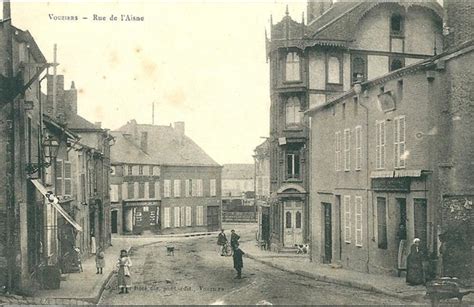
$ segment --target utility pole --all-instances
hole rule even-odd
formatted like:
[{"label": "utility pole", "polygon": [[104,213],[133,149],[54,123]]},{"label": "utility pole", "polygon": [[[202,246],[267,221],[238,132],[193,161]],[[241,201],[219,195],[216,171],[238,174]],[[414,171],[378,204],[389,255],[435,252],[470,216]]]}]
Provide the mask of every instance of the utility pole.
[{"label": "utility pole", "polygon": [[16,267],[15,258],[15,253],[16,245],[14,241],[14,235],[16,226],[15,219],[15,167],[14,151],[15,139],[15,121],[14,102],[15,92],[13,66],[13,44],[10,0],[3,0],[3,8],[4,30],[6,41],[6,48],[5,75],[7,82],[6,108],[7,112],[7,127],[8,131],[7,135],[6,162],[7,166],[6,171],[6,193],[7,205],[6,212],[7,235],[5,248],[7,259],[7,291],[11,292],[14,287],[14,281],[13,277]]},{"label": "utility pole", "polygon": [[57,107],[57,61],[57,46],[58,45],[54,44],[53,55],[53,86],[52,84],[53,90],[53,107],[51,115],[54,120]]}]

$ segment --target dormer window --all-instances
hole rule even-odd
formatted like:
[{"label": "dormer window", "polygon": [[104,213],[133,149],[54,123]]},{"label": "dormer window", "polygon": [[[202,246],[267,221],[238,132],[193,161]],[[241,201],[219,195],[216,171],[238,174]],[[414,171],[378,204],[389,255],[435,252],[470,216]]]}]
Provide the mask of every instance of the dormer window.
[{"label": "dormer window", "polygon": [[366,61],[364,56],[360,55],[354,55],[352,59],[352,83],[365,81],[367,79],[366,66]]},{"label": "dormer window", "polygon": [[299,55],[295,52],[291,52],[286,55],[285,75],[285,80],[288,81],[300,81],[300,60]]},{"label": "dormer window", "polygon": [[393,14],[391,17],[390,22],[390,31],[392,35],[396,35],[399,36],[403,35],[403,19],[401,15],[397,14]]},{"label": "dormer window", "polygon": [[291,97],[287,100],[286,105],[286,126],[288,127],[295,126],[299,125],[301,119],[300,116],[300,109],[301,109],[300,105],[300,101],[298,97]]}]

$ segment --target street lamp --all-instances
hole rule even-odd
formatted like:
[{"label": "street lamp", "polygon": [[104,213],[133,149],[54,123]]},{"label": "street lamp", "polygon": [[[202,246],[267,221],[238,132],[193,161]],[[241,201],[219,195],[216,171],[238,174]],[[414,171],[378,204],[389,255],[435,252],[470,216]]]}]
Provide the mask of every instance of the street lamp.
[{"label": "street lamp", "polygon": [[54,161],[57,156],[59,148],[59,141],[49,135],[42,143],[41,146],[43,150],[44,160],[37,163],[26,163],[26,172],[30,175],[36,173],[39,169],[49,167]]}]

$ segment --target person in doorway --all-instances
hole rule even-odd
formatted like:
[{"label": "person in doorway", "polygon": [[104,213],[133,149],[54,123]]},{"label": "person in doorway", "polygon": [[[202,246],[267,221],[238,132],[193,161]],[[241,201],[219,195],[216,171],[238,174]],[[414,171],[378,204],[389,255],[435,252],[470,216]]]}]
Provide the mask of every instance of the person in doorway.
[{"label": "person in doorway", "polygon": [[239,247],[238,241],[235,246],[233,248],[233,264],[234,268],[237,272],[237,276],[234,278],[239,279],[243,278],[242,277],[241,275],[243,266],[243,260],[242,256],[245,254]]},{"label": "person in doorway", "polygon": [[120,289],[120,290],[119,294],[126,293],[128,293],[130,288],[131,288],[131,279],[130,268],[132,265],[132,263],[130,259],[126,250],[121,250],[120,255],[120,256],[117,262],[118,274],[118,285]]},{"label": "person in doorway", "polygon": [[96,259],[96,266],[97,270],[96,274],[103,274],[103,269],[105,266],[105,254],[101,246],[99,246],[98,250],[97,248]]},{"label": "person in doorway", "polygon": [[408,251],[408,249],[406,237],[406,228],[405,223],[402,222],[399,224],[399,228],[397,232],[398,242],[399,240],[398,258],[397,256],[398,262],[398,275],[400,278],[400,272],[406,270],[406,266]]},{"label": "person in doorway", "polygon": [[90,253],[92,254],[96,254],[96,241],[94,233],[91,233],[90,238]]},{"label": "person in doorway", "polygon": [[224,232],[224,229],[221,229],[221,231],[218,236],[217,243],[220,247],[220,252],[222,257],[223,256],[225,255],[225,251],[226,245],[228,241]]},{"label": "person in doorway", "polygon": [[237,247],[238,247],[239,243],[240,236],[237,234],[236,234],[235,230],[232,229],[231,232],[231,240],[230,238],[231,242],[230,243],[233,250]]},{"label": "person in doorway", "polygon": [[406,281],[408,284],[413,286],[416,285],[424,284],[425,280],[424,276],[423,265],[424,256],[420,244],[421,240],[419,238],[415,238],[411,247],[410,252],[407,258],[407,266]]}]

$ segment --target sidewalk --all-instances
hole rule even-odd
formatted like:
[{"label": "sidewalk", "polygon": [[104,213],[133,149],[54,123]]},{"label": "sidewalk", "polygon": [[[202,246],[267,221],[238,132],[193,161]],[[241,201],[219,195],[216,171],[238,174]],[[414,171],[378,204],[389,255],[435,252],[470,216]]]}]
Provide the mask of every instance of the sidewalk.
[{"label": "sidewalk", "polygon": [[[334,268],[329,265],[310,263],[308,255],[284,254],[280,254],[268,251],[263,251],[257,247],[255,242],[244,242],[241,246],[247,257],[262,263],[279,269],[284,271],[325,282],[333,283],[342,285],[380,293],[386,295],[406,300],[410,300],[422,303],[429,303],[429,301],[424,299],[426,291],[425,286],[408,286],[405,282],[405,278],[401,278],[385,275],[368,274],[340,268]],[[474,295],[472,294],[467,296],[463,299],[463,303],[470,304],[474,304]]]}]

